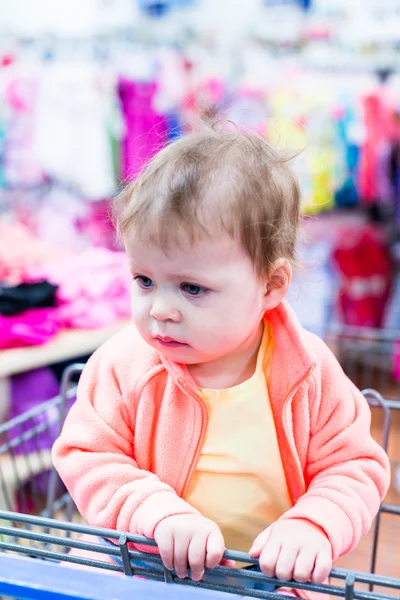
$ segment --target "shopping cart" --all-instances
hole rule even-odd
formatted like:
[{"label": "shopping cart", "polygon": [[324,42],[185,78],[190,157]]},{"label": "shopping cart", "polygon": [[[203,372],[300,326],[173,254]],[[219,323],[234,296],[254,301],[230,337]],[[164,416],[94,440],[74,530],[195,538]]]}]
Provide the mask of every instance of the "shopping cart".
[{"label": "shopping cart", "polygon": [[[363,327],[353,327],[336,323],[329,323],[325,330],[325,337],[326,341],[338,359],[349,378],[356,384],[359,389],[374,389],[379,391],[385,399],[400,401],[400,330],[378,329]],[[392,464],[392,477],[394,487],[400,495],[400,464],[398,460],[400,453],[400,441],[399,441]],[[394,414],[396,431],[400,429],[400,411]],[[375,414],[376,420],[382,422],[384,411],[380,411],[381,415]],[[388,403],[392,408],[398,405]]]},{"label": "shopping cart", "polygon": [[350,379],[361,389],[371,388],[378,390],[384,397],[396,400],[400,399],[400,365],[396,365],[400,358],[400,332],[386,329],[376,329],[364,327],[355,327],[334,323],[328,323],[324,335],[327,343],[332,350]]},{"label": "shopping cart", "polygon": [[[159,556],[132,550],[129,542],[145,546],[154,546],[156,542],[124,532],[90,527],[81,521],[72,501],[51,464],[49,454],[52,443],[57,436],[75,392],[74,378],[81,373],[82,365],[73,365],[66,370],[59,396],[0,426],[0,596],[17,598],[90,598],[94,600],[107,600],[131,597],[138,599],[179,598],[219,599],[232,597],[277,598],[276,592],[267,590],[283,586],[282,581],[266,577],[259,572],[246,569],[232,569],[222,566],[207,572],[203,581],[180,580],[163,566]],[[284,587],[307,591],[316,591],[352,600],[391,600],[395,597],[400,598],[400,578],[375,575],[381,519],[383,514],[400,515],[400,507],[393,505],[383,505],[374,526],[370,573],[333,569],[328,585],[317,585],[309,583],[285,582]],[[382,444],[387,450],[392,414],[400,408],[400,401],[386,400],[373,390],[366,390],[365,394],[371,406],[383,413]],[[224,557],[254,566],[258,562],[243,553],[228,551]],[[98,559],[89,559],[79,555],[79,551],[92,551]],[[114,577],[115,573],[125,574],[125,577]],[[107,558],[111,555],[115,558],[111,563]],[[74,554],[68,554],[69,549],[74,549]]]}]

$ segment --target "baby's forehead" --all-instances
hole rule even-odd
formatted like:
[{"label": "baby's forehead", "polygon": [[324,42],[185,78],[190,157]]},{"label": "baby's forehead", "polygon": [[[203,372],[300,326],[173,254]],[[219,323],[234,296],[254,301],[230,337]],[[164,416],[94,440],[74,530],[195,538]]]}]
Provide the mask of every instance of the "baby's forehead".
[{"label": "baby's forehead", "polygon": [[182,238],[175,238],[172,233],[168,244],[162,244],[148,237],[131,236],[124,241],[129,261],[132,265],[138,264],[150,267],[155,270],[163,270],[170,273],[182,273],[194,271],[223,271],[228,264],[237,263],[248,260],[247,255],[240,242],[232,237],[226,232],[220,232],[219,236],[205,236],[198,239]]}]

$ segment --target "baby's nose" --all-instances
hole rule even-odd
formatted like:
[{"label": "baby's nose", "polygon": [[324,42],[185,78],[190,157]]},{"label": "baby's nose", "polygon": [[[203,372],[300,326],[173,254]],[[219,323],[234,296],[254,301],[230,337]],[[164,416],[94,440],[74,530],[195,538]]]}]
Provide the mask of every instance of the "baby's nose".
[{"label": "baby's nose", "polygon": [[159,321],[163,321],[170,320],[178,322],[180,319],[180,313],[178,309],[170,302],[164,299],[156,299],[153,303],[150,313],[151,317]]}]

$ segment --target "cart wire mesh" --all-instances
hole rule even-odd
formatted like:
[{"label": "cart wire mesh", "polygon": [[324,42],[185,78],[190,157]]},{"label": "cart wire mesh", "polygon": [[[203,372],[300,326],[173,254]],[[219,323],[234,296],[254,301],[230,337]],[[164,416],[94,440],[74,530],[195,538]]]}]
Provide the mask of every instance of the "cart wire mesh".
[{"label": "cart wire mesh", "polygon": [[[67,562],[82,566],[96,568],[117,573],[123,573],[128,576],[140,576],[155,580],[236,594],[245,592],[246,597],[263,598],[274,597],[273,593],[260,590],[245,589],[234,582],[239,579],[255,582],[271,583],[279,587],[292,588],[329,594],[340,597],[364,600],[392,600],[393,596],[387,594],[361,590],[356,587],[358,583],[366,584],[372,587],[377,585],[381,588],[394,590],[400,595],[400,579],[336,569],[331,572],[330,583],[318,585],[309,583],[283,582],[273,578],[269,578],[259,573],[242,569],[233,569],[221,566],[207,572],[204,581],[194,582],[189,579],[181,580],[164,567],[159,556],[132,550],[127,546],[130,542],[143,546],[155,546],[155,542],[139,536],[117,531],[64,522],[6,511],[0,511],[0,520],[9,520],[13,525],[0,527],[0,531],[3,536],[9,536],[11,541],[1,541],[0,548],[4,551],[9,551],[49,560]],[[91,560],[65,554],[65,548],[73,548],[92,551],[99,555],[99,560]],[[243,553],[227,551],[224,557],[254,565],[258,562]],[[78,539],[71,539],[66,536],[66,532],[93,536],[93,542],[83,542]],[[33,540],[42,544],[42,548],[34,548],[22,545],[21,540]],[[111,554],[120,559],[121,564],[112,564],[101,559]],[[114,541],[115,547],[99,543],[99,539],[107,538]],[[225,583],[216,583],[212,581],[212,576],[219,576]],[[40,528],[40,532],[33,532],[28,526]],[[22,530],[16,525],[24,524],[28,527]],[[135,566],[135,561],[139,561],[139,566]],[[144,563],[150,566],[140,566]],[[211,581],[206,580],[211,576]]]},{"label": "cart wire mesh", "polygon": [[361,389],[371,388],[379,391],[382,396],[388,399],[400,400],[400,370],[396,368],[396,360],[400,360],[400,331],[395,331],[362,327],[352,327],[344,325],[332,324],[327,327],[325,334],[326,342],[337,358],[348,377]]}]

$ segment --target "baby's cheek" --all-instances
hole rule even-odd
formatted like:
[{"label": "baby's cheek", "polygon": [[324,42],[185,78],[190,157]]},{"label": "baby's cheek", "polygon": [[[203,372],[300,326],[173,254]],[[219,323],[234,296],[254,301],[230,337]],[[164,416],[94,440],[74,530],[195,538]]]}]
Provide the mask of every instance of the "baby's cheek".
[{"label": "baby's cheek", "polygon": [[210,349],[210,351],[217,351],[218,354],[230,353],[235,344],[236,337],[235,332],[225,321],[222,316],[221,319],[216,322],[214,322],[212,326],[203,326],[199,331],[199,335],[202,339],[202,345]]},{"label": "baby's cheek", "polygon": [[131,300],[131,312],[133,320],[137,328],[141,334],[145,333],[149,327],[149,309],[143,301],[143,299],[133,296]]}]

